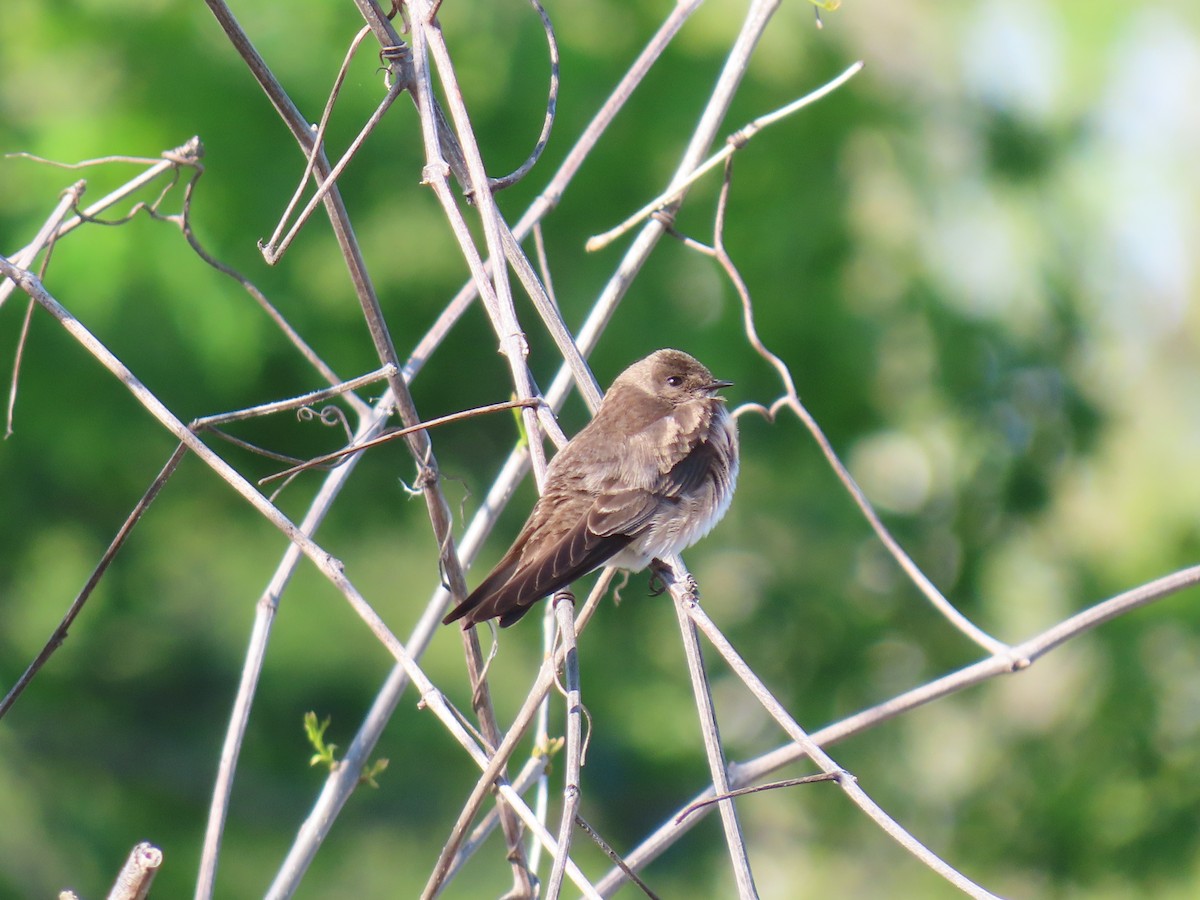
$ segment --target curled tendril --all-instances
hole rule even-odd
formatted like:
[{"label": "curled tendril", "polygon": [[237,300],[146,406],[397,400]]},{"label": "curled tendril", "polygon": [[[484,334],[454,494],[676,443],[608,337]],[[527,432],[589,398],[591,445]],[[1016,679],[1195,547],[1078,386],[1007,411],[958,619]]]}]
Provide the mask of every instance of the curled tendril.
[{"label": "curled tendril", "polygon": [[331,404],[323,407],[318,411],[310,407],[302,407],[297,410],[297,419],[303,422],[315,420],[328,427],[334,427],[340,424],[346,434],[348,442],[352,437],[352,432],[344,411],[339,407]]}]

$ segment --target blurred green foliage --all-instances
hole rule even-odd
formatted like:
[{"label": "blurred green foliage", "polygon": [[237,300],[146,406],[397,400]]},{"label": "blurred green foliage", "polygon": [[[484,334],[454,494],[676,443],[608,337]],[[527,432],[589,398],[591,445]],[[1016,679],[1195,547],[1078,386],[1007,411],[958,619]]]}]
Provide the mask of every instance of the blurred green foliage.
[{"label": "blurred green foliage", "polygon": [[[760,335],[792,367],[801,395],[914,559],[969,616],[1001,639],[1019,641],[1106,596],[1195,561],[1200,547],[1200,367],[1197,363],[1200,220],[1200,14],[1189,0],[1122,5],[850,2],[815,27],[808,3],[782,6],[760,47],[724,132],[798,97],[862,57],[868,68],[844,89],[762,134],[737,156],[726,241],[753,294]],[[101,895],[130,846],[148,838],[167,854],[154,896],[186,896],[192,889],[216,763],[257,599],[286,543],[195,460],[187,460],[135,532],[61,648],[0,727],[0,896]],[[836,747],[834,754],[901,823],[968,875],[1004,896],[1193,898],[1200,890],[1200,612],[1189,594],[1148,607],[1061,648],[1023,674],[943,700]],[[263,265],[254,243],[271,232],[303,168],[300,155],[202,3],[6,0],[0,40],[0,150],[69,161],[121,153],[152,157],[198,133],[208,152],[192,213],[208,251],[251,277],[342,376],[378,365],[328,228],[318,216],[277,268]],[[803,725],[813,729],[979,658],[899,575],[797,421],[742,418],[743,478],[728,520],[689,556],[712,616]],[[6,690],[34,656],[173,446],[160,427],[47,316],[37,311],[25,346],[13,433],[0,447],[0,689]],[[55,248],[47,287],[184,420],[297,394],[321,385],[242,291],[196,259],[172,227],[141,216],[119,228],[87,227]],[[358,620],[310,567],[302,567],[283,599],[233,793],[217,896],[261,895],[321,784],[302,725],[306,711],[331,720],[323,740],[346,747],[390,664]],[[673,613],[633,579],[619,608],[606,603],[580,644],[583,692],[594,723],[581,811],[619,851],[631,848],[707,779]],[[619,259],[619,247],[588,256],[581,247],[662,189],[721,66],[744,5],[721,0],[703,6],[628,104],[546,224],[546,246],[565,319],[577,327]],[[391,765],[350,801],[302,886],[302,897],[411,896],[418,891],[475,776],[471,764],[408,693],[376,752]],[[340,182],[401,355],[414,346],[467,273],[430,192],[420,186],[421,147],[411,104],[401,99]],[[954,897],[825,784],[739,800],[761,893],[774,897]],[[738,299],[712,262],[665,240],[643,270],[591,360],[601,382],[656,346],[682,346],[736,383],[733,400],[769,402],[780,392],[775,374],[742,340]],[[439,579],[424,506],[404,490],[414,468],[399,445],[368,456],[318,535],[400,637],[406,635]],[[466,0],[445,3],[440,15],[492,174],[518,166],[536,136],[547,78],[545,41],[528,7]],[[549,3],[562,50],[562,94],[551,144],[534,174],[499,198],[512,220],[529,204],[672,3]],[[233,10],[304,113],[315,120],[357,20],[352,3],[250,1]],[[484,315],[472,309],[413,387],[426,417],[508,398],[507,373]],[[14,158],[0,160],[0,252],[11,255],[31,238],[65,186],[85,177],[93,200],[137,171],[119,162],[74,173]],[[434,439],[458,525],[473,512],[517,432],[505,414],[445,427]],[[715,816],[645,872],[662,897],[733,895]],[[781,735],[715,661],[710,665],[730,755],[741,760],[781,744]],[[502,722],[512,716],[540,659],[540,629],[527,622],[505,634],[493,681]],[[330,129],[330,146],[343,147],[382,96],[377,60],[367,51],[353,65]],[[239,427],[238,435],[301,458],[337,447],[342,435],[283,417]],[[469,697],[456,633],[446,628],[424,661],[429,673],[465,708]],[[450,887],[448,897],[496,896],[506,885],[497,842]],[[679,218],[681,231],[709,240],[717,181],[697,186]],[[0,309],[0,372],[11,372],[26,301],[17,294]],[[555,370],[553,349],[527,305],[517,302],[543,387]],[[496,559],[532,501],[523,486],[478,565]],[[280,499],[289,516],[303,513],[318,476],[304,477]],[[231,447],[221,452],[255,478],[276,466]],[[606,861],[578,839],[584,869],[602,872]],[[585,420],[575,399],[562,416],[569,432]]]}]

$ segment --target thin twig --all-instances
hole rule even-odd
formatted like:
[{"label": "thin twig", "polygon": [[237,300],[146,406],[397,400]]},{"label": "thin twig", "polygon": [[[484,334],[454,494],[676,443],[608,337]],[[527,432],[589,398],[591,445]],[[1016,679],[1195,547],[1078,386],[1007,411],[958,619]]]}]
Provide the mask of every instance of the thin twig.
[{"label": "thin twig", "polygon": [[634,884],[641,890],[649,900],[661,900],[658,896],[638,875],[626,862],[581,815],[576,814],[575,820],[577,825],[581,828],[630,880]]},{"label": "thin twig", "polygon": [[[190,164],[196,172],[185,186],[181,214],[173,216],[162,216],[152,212],[156,218],[162,218],[177,224],[189,245],[199,258],[212,268],[237,282],[252,298],[304,359],[331,385],[338,385],[343,381],[315,350],[283,316],[269,299],[252,281],[237,270],[208,253],[195,234],[191,224],[191,202],[200,177],[204,170],[198,158]],[[348,389],[347,398],[353,408],[361,415],[366,414],[369,406],[352,393],[352,389]]]},{"label": "thin twig", "polygon": [[489,187],[493,193],[507,188],[519,182],[531,171],[540,158],[548,142],[555,118],[559,88],[559,72],[560,62],[557,41],[552,23],[543,5],[537,0],[529,0],[542,22],[548,45],[550,66],[550,80],[545,114],[542,129],[533,149],[525,161],[513,172],[505,176],[489,179]]},{"label": "thin twig", "polygon": [[574,824],[580,801],[581,781],[582,730],[581,699],[574,619],[574,596],[568,591],[559,591],[552,600],[558,627],[558,641],[562,645],[566,688],[566,747],[563,801],[558,838],[558,852],[553,862],[545,896],[549,900],[558,900],[570,847]]},{"label": "thin twig", "polygon": [[[58,204],[36,234],[33,241],[14,258],[14,264],[27,269],[42,250],[53,245],[66,216],[78,203],[86,187],[86,182],[78,181],[62,193]],[[6,414],[5,439],[12,436],[20,373],[24,349],[30,328],[35,302],[30,298],[18,336],[12,369]],[[0,291],[9,290],[16,285],[7,279],[0,279]],[[0,307],[7,295],[0,292]]]},{"label": "thin twig", "polygon": [[[311,216],[317,205],[321,204],[342,173],[357,154],[362,145],[373,132],[391,105],[403,90],[403,86],[398,82],[394,82],[347,149],[328,173],[324,174],[316,190],[285,235],[276,244],[274,236],[270,242],[260,244],[260,251],[268,265],[276,265]],[[307,166],[311,168],[319,143],[314,143],[308,157]],[[287,221],[282,219],[280,227]]]},{"label": "thin twig", "polygon": [[[203,156],[203,146],[198,137],[193,137],[184,144],[162,154],[163,158],[152,165],[147,170],[114,190],[58,226],[54,233],[54,238],[60,238],[86,222],[91,221],[103,211],[133,195],[165,173],[174,172],[178,167]],[[32,243],[11,256],[11,262],[22,268],[28,268],[41,248]],[[0,280],[0,307],[15,287],[13,283]],[[79,164],[66,164],[42,161],[66,168],[108,162],[107,158]],[[36,156],[31,158],[40,161]]]},{"label": "thin twig", "polygon": [[[554,745],[549,734],[550,696],[547,692],[538,705],[533,738],[534,746],[548,757],[551,749]],[[540,821],[547,822],[549,814],[549,765],[542,769],[537,784],[534,807]],[[542,615],[544,656],[549,656],[553,651],[556,629],[553,617]],[[531,840],[528,855],[530,871],[536,876],[541,864],[541,845]],[[459,857],[467,849],[464,844],[464,850],[459,852]]]},{"label": "thin twig", "polygon": [[314,458],[285,470],[259,479],[258,484],[261,486],[311,468],[327,466],[328,464],[416,432],[475,417],[500,411],[523,408],[540,405],[542,401],[538,399],[526,399],[491,404],[435,418],[407,427],[389,430],[382,434],[360,443]]},{"label": "thin twig", "polygon": [[819,88],[773,112],[760,116],[730,135],[722,149],[697,166],[685,179],[659,195],[614,228],[588,239],[584,248],[589,252],[595,252],[605,247],[657,211],[677,202],[688,188],[747,144],[758,132],[826,96],[856,75],[865,66],[861,60],[853,64],[838,76]]},{"label": "thin twig", "polygon": [[[206,264],[237,282],[256,302],[276,326],[317,372],[331,384],[338,384],[341,379],[285,319],[254,283],[236,270],[209,254],[196,236],[191,225],[191,202],[204,169],[200,161],[203,157],[203,147],[197,137],[181,146],[162,153],[165,162],[157,164],[150,170],[155,176],[170,171],[172,179],[151,202],[138,202],[124,215],[114,220],[101,220],[98,214],[110,205],[132,194],[131,186],[144,187],[153,180],[145,173],[59,227],[50,237],[56,239],[81,223],[116,225],[127,223],[140,212],[144,212],[156,220],[168,222],[179,228],[193,251]],[[180,213],[163,213],[160,207],[168,192],[179,181],[180,171],[185,168],[192,169],[192,176],[185,183]],[[138,158],[108,157],[75,164],[55,163],[34,157],[40,161],[67,168],[75,168],[113,162],[155,162]],[[27,268],[40,248],[39,239],[32,243],[13,258],[13,263]],[[360,414],[366,410],[367,406],[354,395],[349,400]],[[12,285],[0,284],[0,305]],[[82,193],[83,181],[76,186]]]},{"label": "thin twig", "polygon": [[723,794],[715,794],[692,802],[675,816],[674,823],[679,824],[692,814],[722,800],[729,799],[761,792],[818,783],[838,780],[838,773],[820,773],[798,778],[783,780],[755,786],[733,789]]},{"label": "thin twig", "polygon": [[317,390],[284,400],[270,402],[230,412],[211,415],[195,419],[190,426],[193,430],[201,431],[210,429],[214,425],[240,421],[293,410],[301,409],[331,398],[345,395],[358,389],[387,379],[395,374],[396,367],[391,364],[386,364],[379,369],[327,388]]},{"label": "thin twig", "polygon": [[[330,118],[351,63],[363,40],[372,33],[368,26],[363,26],[351,41],[337,74],[313,137],[312,148],[307,157],[305,167],[296,188],[271,236],[262,247],[262,251],[272,265],[281,256],[284,248],[277,245],[282,232],[304,192],[307,183],[317,162],[317,152],[323,145]],[[306,220],[315,204],[309,206],[300,218],[300,222]]]},{"label": "thin twig", "polygon": [[4,436],[6,440],[14,434],[14,428],[16,403],[19,390],[20,375],[24,352],[29,333],[32,320],[33,311],[37,305],[29,299],[18,334],[11,373],[6,411]]},{"label": "thin twig", "polygon": [[76,597],[42,649],[0,702],[0,720],[5,715],[38,672],[67,637],[69,629],[81,611],[97,585],[134,527],[144,514],[186,453],[186,449],[182,444],[176,448],[150,486],[131,511],[97,564],[84,586]]},{"label": "thin twig", "polygon": [[[687,585],[681,592],[672,590],[684,648],[697,706],[698,717],[713,784],[717,794],[729,795],[725,755],[720,736],[712,695],[695,626],[688,617],[687,602],[695,602],[694,594],[688,599],[689,592],[694,591],[694,583],[683,568],[682,562],[677,556],[667,562],[672,574],[664,576],[669,587],[677,587],[681,582]],[[748,900],[758,897],[741,827],[733,800],[727,799],[720,802],[719,807],[739,898]]]},{"label": "thin twig", "polygon": [[120,155],[113,155],[98,157],[71,163],[53,160],[31,153],[22,151],[3,154],[7,158],[14,158],[25,159],[58,168],[70,170],[77,170],[118,163],[141,165],[155,165],[160,161],[155,158]]},{"label": "thin twig", "polygon": [[[1169,574],[1100,602],[1004,651],[941,677],[823,728],[813,734],[812,739],[825,746],[865,731],[920,706],[1000,676],[1022,672],[1044,655],[1066,642],[1134,610],[1183,590],[1200,585],[1200,564]],[[789,744],[738,767],[739,775],[743,770],[756,778],[802,756],[794,745]]]},{"label": "thin twig", "polygon": [[817,422],[800,400],[790,370],[781,358],[767,348],[758,334],[754,319],[754,309],[749,289],[724,245],[725,218],[732,181],[733,157],[727,159],[715,218],[713,247],[703,251],[717,260],[738,293],[743,311],[743,327],[748,340],[754,348],[778,373],[786,391],[779,407],[772,406],[772,410],[785,406],[794,412],[815,440],[832,469],[891,556],[932,605],[958,630],[984,649],[993,654],[1006,652],[1007,645],[986,633],[958,611],[908,555],[884,524],[868,499],[838,455]]},{"label": "thin twig", "polygon": [[[931,851],[883,810],[858,784],[856,779],[844,770],[806,734],[741,657],[702,609],[694,592],[668,580],[668,585],[676,599],[682,615],[686,615],[700,630],[763,707],[795,742],[803,747],[806,753],[821,770],[834,778],[855,805],[865,813],[882,829],[921,862],[968,895],[989,900],[995,896],[959,872]],[[727,785],[713,781],[718,794],[728,792]]]}]

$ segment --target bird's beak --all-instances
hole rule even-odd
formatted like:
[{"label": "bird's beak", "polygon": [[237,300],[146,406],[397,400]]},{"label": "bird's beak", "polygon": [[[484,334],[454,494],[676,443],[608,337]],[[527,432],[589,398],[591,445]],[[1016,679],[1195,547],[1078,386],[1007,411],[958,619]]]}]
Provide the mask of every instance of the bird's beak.
[{"label": "bird's beak", "polygon": [[714,381],[704,386],[704,390],[714,395],[719,390],[733,386],[734,383],[730,381],[714,380]]}]

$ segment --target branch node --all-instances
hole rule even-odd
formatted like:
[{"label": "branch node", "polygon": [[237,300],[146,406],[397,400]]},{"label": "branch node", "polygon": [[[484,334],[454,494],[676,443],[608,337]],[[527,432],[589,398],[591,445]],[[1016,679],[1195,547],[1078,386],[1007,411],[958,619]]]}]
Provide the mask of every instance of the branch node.
[{"label": "branch node", "polygon": [[408,63],[411,58],[411,51],[410,46],[402,42],[398,44],[381,47],[379,51],[379,58],[385,62],[398,62]]},{"label": "branch node", "polygon": [[676,217],[676,209],[664,207],[654,210],[650,215],[651,218],[668,228],[673,228]]},{"label": "branch node", "polygon": [[413,493],[419,493],[436,484],[439,479],[439,473],[436,467],[431,465],[426,464],[421,467],[412,489]]},{"label": "branch node", "polygon": [[163,158],[178,165],[185,166],[196,166],[205,154],[205,148],[199,136],[194,136],[178,147],[162,153]]},{"label": "branch node", "polygon": [[421,184],[426,185],[431,185],[447,181],[451,170],[448,164],[442,161],[425,164],[422,170]]},{"label": "branch node", "polygon": [[727,137],[726,143],[735,150],[739,150],[748,144],[753,135],[747,128],[742,128],[734,132]]}]

